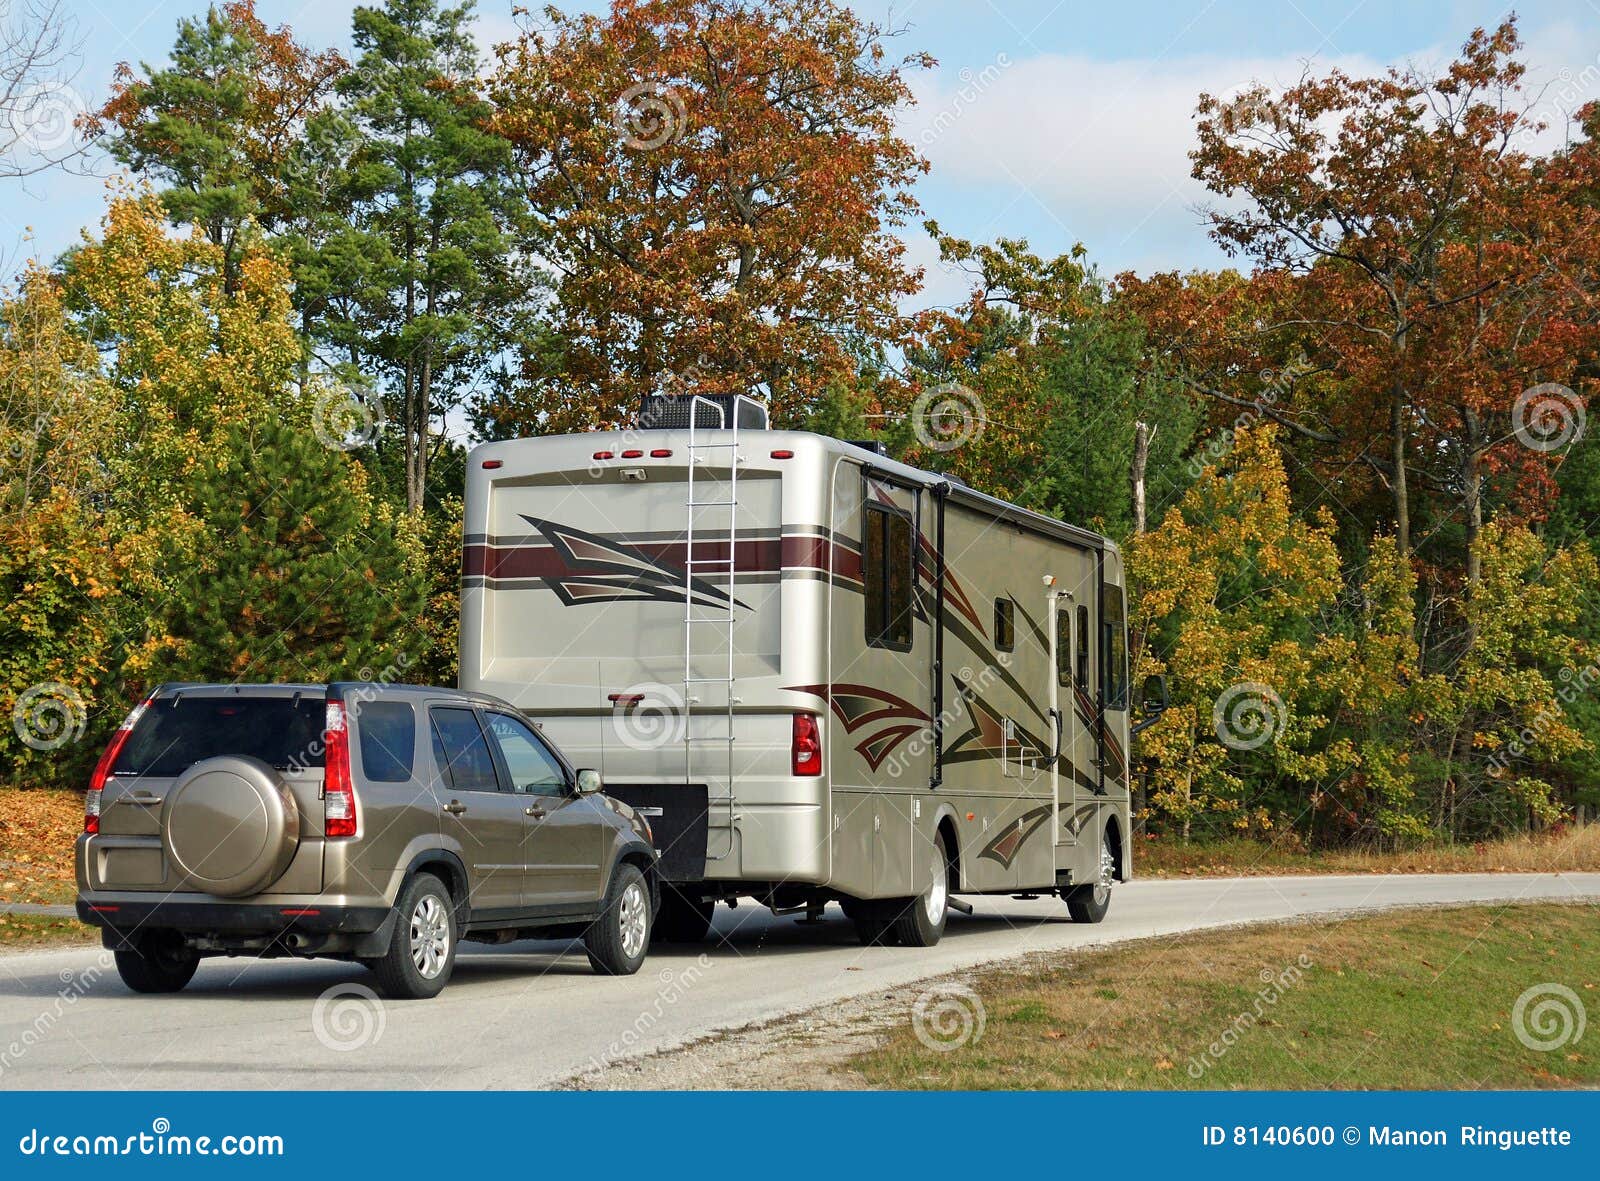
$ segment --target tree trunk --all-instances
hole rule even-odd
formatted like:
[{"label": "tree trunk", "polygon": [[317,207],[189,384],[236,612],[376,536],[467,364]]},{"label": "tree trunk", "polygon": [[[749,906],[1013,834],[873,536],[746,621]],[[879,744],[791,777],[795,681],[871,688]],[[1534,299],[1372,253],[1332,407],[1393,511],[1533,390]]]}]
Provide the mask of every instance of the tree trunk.
[{"label": "tree trunk", "polygon": [[1462,467],[1464,495],[1467,593],[1469,597],[1475,594],[1481,578],[1481,559],[1477,544],[1483,527],[1482,474],[1483,447],[1480,420],[1472,410],[1463,408],[1465,434]]},{"label": "tree trunk", "polygon": [[1410,510],[1406,464],[1407,454],[1404,420],[1405,393],[1401,379],[1397,377],[1392,391],[1390,413],[1392,481],[1396,528],[1396,546],[1402,557],[1409,557],[1411,552]]},{"label": "tree trunk", "polygon": [[1145,477],[1150,444],[1155,432],[1144,422],[1139,420],[1135,425],[1134,447],[1131,472],[1132,497],[1135,536],[1143,535],[1146,530],[1146,481]]}]

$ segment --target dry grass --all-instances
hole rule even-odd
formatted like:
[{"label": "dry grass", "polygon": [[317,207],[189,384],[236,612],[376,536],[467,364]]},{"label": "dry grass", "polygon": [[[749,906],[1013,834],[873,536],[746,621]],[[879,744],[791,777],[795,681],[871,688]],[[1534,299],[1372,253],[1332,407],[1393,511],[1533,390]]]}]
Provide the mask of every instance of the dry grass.
[{"label": "dry grass", "polygon": [[[1557,983],[1573,991],[1592,1016],[1600,1016],[1600,923],[1591,905],[1529,905],[1429,911],[1262,928],[1202,933],[1084,954],[1041,970],[992,971],[971,981],[986,1018],[978,1035],[925,1044],[907,1017],[881,1045],[836,1068],[844,1079],[875,1088],[946,1089],[1464,1089],[1600,1086],[1600,1057],[1588,1036],[1540,1051],[1519,1038],[1513,1014],[1519,997],[1531,988]],[[1555,1034],[1559,1027],[1541,1028],[1535,1002],[1531,1033]]]},{"label": "dry grass", "polygon": [[1247,839],[1183,842],[1166,838],[1144,841],[1133,851],[1136,876],[1171,878],[1190,876],[1262,876],[1292,874],[1384,874],[1403,873],[1600,871],[1600,823],[1548,834],[1524,835],[1478,844],[1430,845],[1407,851],[1385,852],[1323,850],[1307,851],[1288,844],[1271,844]]},{"label": "dry grass", "polygon": [[0,914],[0,947],[8,951],[63,946],[98,944],[100,940],[99,931],[72,918],[34,915]]},{"label": "dry grass", "polygon": [[74,873],[74,843],[83,826],[83,793],[74,790],[0,788],[0,903],[69,903],[75,894]]}]

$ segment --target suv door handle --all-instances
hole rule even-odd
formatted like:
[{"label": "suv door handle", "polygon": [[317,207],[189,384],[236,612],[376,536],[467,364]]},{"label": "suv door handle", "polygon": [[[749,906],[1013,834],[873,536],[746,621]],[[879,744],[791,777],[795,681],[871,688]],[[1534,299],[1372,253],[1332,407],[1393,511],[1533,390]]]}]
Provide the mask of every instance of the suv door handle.
[{"label": "suv door handle", "polygon": [[537,805],[533,805],[524,809],[524,814],[529,817],[536,819],[542,819],[548,815],[547,811],[544,807]]},{"label": "suv door handle", "polygon": [[453,799],[447,804],[443,805],[442,810],[453,815],[459,815],[463,814],[467,811],[467,807],[458,800]]}]

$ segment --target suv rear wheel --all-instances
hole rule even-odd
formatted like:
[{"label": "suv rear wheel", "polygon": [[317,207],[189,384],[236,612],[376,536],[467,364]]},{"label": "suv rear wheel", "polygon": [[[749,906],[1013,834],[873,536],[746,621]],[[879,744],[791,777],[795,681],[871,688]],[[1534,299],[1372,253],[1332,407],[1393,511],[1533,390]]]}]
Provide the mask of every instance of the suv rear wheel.
[{"label": "suv rear wheel", "polygon": [[177,992],[185,987],[195,975],[199,960],[198,953],[184,946],[180,938],[173,933],[157,931],[133,936],[129,941],[131,945],[114,952],[117,970],[124,983],[135,992],[153,994]]},{"label": "suv rear wheel", "polygon": [[648,950],[652,920],[650,890],[644,876],[636,866],[627,863],[617,866],[601,913],[583,937],[591,967],[602,975],[629,975],[638,971]]},{"label": "suv rear wheel", "polygon": [[438,995],[448,981],[453,970],[458,940],[454,903],[447,889],[437,877],[424,873],[412,878],[397,901],[398,916],[387,953],[370,964],[385,993],[394,999],[425,999]]}]

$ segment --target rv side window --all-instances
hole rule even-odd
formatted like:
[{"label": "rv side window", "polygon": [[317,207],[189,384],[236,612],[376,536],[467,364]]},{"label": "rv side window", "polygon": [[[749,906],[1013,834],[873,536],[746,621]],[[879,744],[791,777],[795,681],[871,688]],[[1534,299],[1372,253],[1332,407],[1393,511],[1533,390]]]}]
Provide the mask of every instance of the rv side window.
[{"label": "rv side window", "polygon": [[1077,609],[1078,624],[1076,657],[1077,667],[1076,673],[1078,686],[1086,695],[1089,691],[1090,685],[1090,672],[1089,665],[1091,645],[1090,638],[1089,610],[1086,605],[1079,605]]},{"label": "rv side window", "polygon": [[1107,585],[1102,590],[1102,625],[1103,629],[1102,656],[1104,704],[1105,710],[1126,710],[1128,705],[1128,678],[1124,602],[1123,589],[1117,586]]},{"label": "rv side window", "polygon": [[912,563],[911,522],[909,517],[886,506],[870,503],[864,506],[863,571],[866,616],[865,638],[868,645],[910,652],[912,645]]},{"label": "rv side window", "polygon": [[1011,598],[996,598],[994,609],[994,626],[995,642],[997,651],[1008,652],[1014,651],[1015,647],[1014,613],[1015,605]]},{"label": "rv side window", "polygon": [[1056,668],[1059,687],[1070,687],[1072,683],[1073,668],[1072,655],[1072,615],[1067,609],[1058,609],[1056,615]]}]

